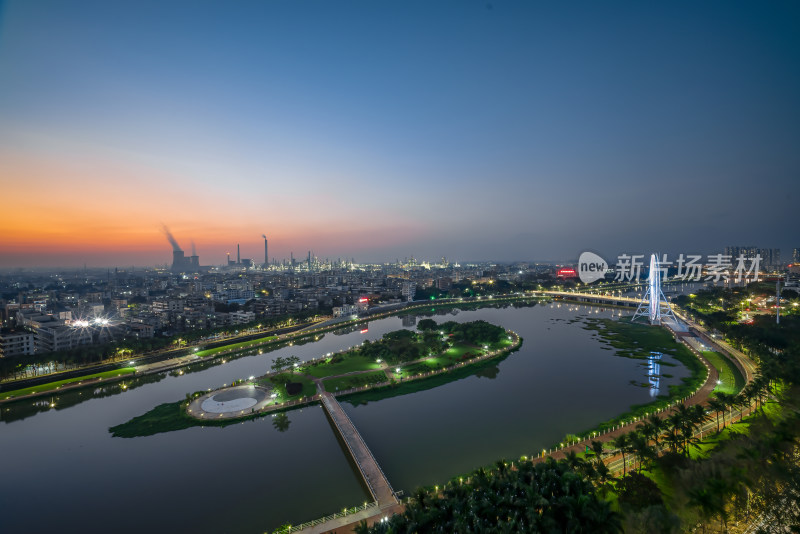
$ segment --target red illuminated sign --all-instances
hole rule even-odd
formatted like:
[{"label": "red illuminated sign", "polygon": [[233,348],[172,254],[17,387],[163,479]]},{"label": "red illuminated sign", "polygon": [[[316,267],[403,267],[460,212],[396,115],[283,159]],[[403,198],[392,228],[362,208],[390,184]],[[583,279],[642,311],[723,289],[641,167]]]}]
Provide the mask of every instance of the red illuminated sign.
[{"label": "red illuminated sign", "polygon": [[557,277],[562,278],[575,278],[577,277],[577,273],[575,269],[571,268],[562,268],[557,271]]}]

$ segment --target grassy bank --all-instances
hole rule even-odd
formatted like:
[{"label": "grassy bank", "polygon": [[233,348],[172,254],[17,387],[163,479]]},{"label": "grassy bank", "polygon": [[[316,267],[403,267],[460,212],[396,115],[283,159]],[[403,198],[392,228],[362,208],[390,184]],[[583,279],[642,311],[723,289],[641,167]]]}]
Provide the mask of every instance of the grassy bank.
[{"label": "grassy bank", "polygon": [[142,415],[133,418],[125,423],[109,428],[109,431],[113,437],[129,438],[145,437],[167,432],[182,430],[193,427],[224,427],[268,416],[273,416],[297,409],[301,409],[309,405],[301,405],[289,406],[266,412],[256,413],[233,419],[214,420],[216,419],[201,420],[190,417],[186,412],[186,400],[170,403],[166,403],[159,405]]},{"label": "grassy bank", "polygon": [[200,357],[204,357],[220,353],[225,351],[252,348],[258,345],[275,340],[278,336],[268,336],[243,342],[236,343],[199,351],[195,354]]},{"label": "grassy bank", "polygon": [[382,371],[375,371],[377,372],[362,373],[334,378],[323,381],[324,389],[329,392],[334,392],[340,390],[344,390],[378,383],[387,381],[387,375]]},{"label": "grassy bank", "polygon": [[[671,356],[685,366],[690,372],[690,376],[682,378],[682,384],[670,385],[668,394],[658,396],[654,402],[633,405],[625,412],[588,430],[581,432],[576,436],[587,436],[595,432],[601,432],[667,407],[677,400],[690,395],[703,384],[706,377],[706,369],[704,364],[684,345],[675,341],[671,333],[662,327],[633,323],[626,319],[618,320],[589,318],[584,328],[596,331],[600,339],[615,349],[618,356],[646,361],[651,352],[660,352]],[[670,363],[661,361],[662,367]]]},{"label": "grassy bank", "polygon": [[718,352],[709,351],[705,351],[701,354],[718,370],[720,383],[715,388],[713,393],[737,394],[745,386],[745,380],[738,368],[727,358]]},{"label": "grassy bank", "polygon": [[318,378],[321,378],[353,372],[372,370],[379,370],[382,366],[370,358],[349,351],[341,356],[341,361],[334,361],[330,358],[326,360],[303,366],[303,372]]},{"label": "grassy bank", "polygon": [[503,354],[491,359],[468,365],[443,373],[410,381],[396,383],[391,385],[337,397],[340,401],[349,403],[356,406],[380,400],[427,390],[475,375],[480,376],[482,372],[490,371],[492,375],[499,371],[497,365],[518,348],[514,348]]},{"label": "grassy bank", "polygon": [[133,367],[125,367],[119,369],[68,379],[10,391],[0,394],[3,399],[9,399],[26,395],[33,393],[56,391],[63,387],[71,386],[90,381],[98,381],[98,379],[113,378],[133,374],[135,370]]}]

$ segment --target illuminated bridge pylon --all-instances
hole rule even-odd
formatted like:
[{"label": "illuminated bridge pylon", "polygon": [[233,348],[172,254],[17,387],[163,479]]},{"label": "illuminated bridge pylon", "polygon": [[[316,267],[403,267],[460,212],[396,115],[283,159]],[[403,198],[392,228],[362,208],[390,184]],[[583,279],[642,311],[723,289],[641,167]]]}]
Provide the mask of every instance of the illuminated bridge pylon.
[{"label": "illuminated bridge pylon", "polygon": [[657,255],[651,254],[647,291],[632,318],[633,321],[642,316],[647,316],[651,324],[656,325],[661,325],[664,318],[669,318],[677,322],[677,321],[665,297],[661,288],[661,272]]}]

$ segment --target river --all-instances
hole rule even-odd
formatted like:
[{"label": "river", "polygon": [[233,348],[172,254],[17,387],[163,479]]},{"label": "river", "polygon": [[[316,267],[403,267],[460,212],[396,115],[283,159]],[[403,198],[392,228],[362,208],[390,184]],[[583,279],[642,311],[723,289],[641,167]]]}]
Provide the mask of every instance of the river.
[{"label": "river", "polygon": [[[133,439],[113,438],[107,430],[163,403],[180,400],[189,392],[216,387],[233,380],[267,372],[274,357],[295,355],[304,360],[347,348],[400,328],[413,328],[417,318],[390,317],[341,332],[325,334],[320,340],[239,358],[191,372],[133,380],[124,391],[117,385],[39,400],[2,406],[0,429],[0,496],[3,532],[79,531],[84,532],[266,532],[284,522],[299,523],[370,500],[321,407],[313,406],[288,412],[288,430],[269,417],[227,427],[194,428]],[[439,483],[501,458],[511,459],[533,454],[560,441],[568,433],[578,433],[652,398],[650,389],[635,384],[649,381],[645,362],[619,357],[583,323],[589,317],[613,317],[631,312],[608,308],[555,303],[530,306],[462,310],[433,308],[428,314],[437,321],[482,319],[518,332],[525,340],[520,350],[468,377],[430,389],[362,404],[342,403],[396,490],[412,491],[418,485]],[[689,372],[678,362],[658,382],[661,393]]]}]

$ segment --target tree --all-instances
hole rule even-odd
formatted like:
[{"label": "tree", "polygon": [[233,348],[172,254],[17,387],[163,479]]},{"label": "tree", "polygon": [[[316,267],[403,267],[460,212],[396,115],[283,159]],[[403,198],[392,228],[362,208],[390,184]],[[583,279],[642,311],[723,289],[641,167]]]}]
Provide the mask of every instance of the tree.
[{"label": "tree", "polygon": [[417,329],[421,331],[435,330],[439,327],[435,320],[426,318],[421,320],[417,324]]},{"label": "tree", "polygon": [[285,367],[290,369],[291,373],[293,374],[295,367],[301,362],[300,358],[294,355],[292,355],[285,359]]},{"label": "tree", "polygon": [[603,461],[598,461],[595,467],[596,478],[599,483],[599,488],[602,496],[604,497],[608,489],[608,485],[609,481],[614,479],[613,475],[607,465]]},{"label": "tree", "polygon": [[583,467],[584,463],[583,458],[579,457],[575,451],[571,449],[565,456],[564,460],[568,466],[574,470],[578,470]]},{"label": "tree", "polygon": [[598,462],[602,463],[602,458],[604,454],[604,447],[602,442],[596,440],[592,440],[590,446],[591,444],[591,451],[594,456]]},{"label": "tree", "polygon": [[279,373],[289,365],[287,359],[279,356],[274,359],[270,369],[275,373]]},{"label": "tree", "polygon": [[667,432],[665,440],[670,447],[670,451],[677,454],[679,448],[683,441],[681,435],[681,428],[683,423],[683,419],[679,413],[673,412],[667,419]]},{"label": "tree", "polygon": [[688,492],[690,506],[697,507],[703,520],[703,532],[706,532],[706,523],[716,515],[720,515],[725,513],[725,507],[722,495],[710,489],[706,484],[700,487],[690,488]]},{"label": "tree", "polygon": [[623,478],[626,474],[626,454],[629,450],[630,444],[630,436],[626,433],[620,435],[612,441],[614,447],[622,454],[623,460]]},{"label": "tree", "polygon": [[634,455],[638,463],[639,474],[647,461],[655,456],[654,449],[649,444],[649,440],[647,436],[639,432],[633,432],[630,437],[630,450]]},{"label": "tree", "polygon": [[708,407],[715,411],[716,416],[717,428],[717,433],[721,432],[720,431],[720,413],[724,413],[727,407],[727,405],[718,398],[711,398],[708,402]]},{"label": "tree", "polygon": [[[722,427],[724,428],[726,423],[725,416],[726,411],[732,408],[734,401],[734,397],[730,394],[719,392],[716,396],[717,401],[725,408],[722,411],[723,418],[722,419]],[[731,414],[731,423],[732,421],[732,412]]]},{"label": "tree", "polygon": [[658,453],[660,449],[659,446],[659,440],[662,434],[666,429],[667,425],[665,420],[656,414],[651,414],[647,417],[647,421],[651,426],[653,433],[652,440],[653,438],[656,453]]},{"label": "tree", "polygon": [[511,470],[502,460],[490,471],[480,469],[464,479],[450,482],[442,488],[431,491],[417,490],[402,515],[396,515],[371,527],[361,526],[358,531],[367,534],[406,532],[471,532],[480,533],[499,532],[503,533],[522,532],[571,532],[618,533],[621,527],[619,514],[611,510],[609,503],[598,499],[593,486],[564,462],[551,459],[535,464],[524,461]]}]

